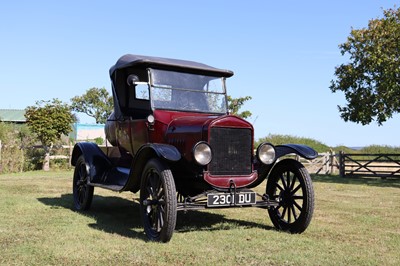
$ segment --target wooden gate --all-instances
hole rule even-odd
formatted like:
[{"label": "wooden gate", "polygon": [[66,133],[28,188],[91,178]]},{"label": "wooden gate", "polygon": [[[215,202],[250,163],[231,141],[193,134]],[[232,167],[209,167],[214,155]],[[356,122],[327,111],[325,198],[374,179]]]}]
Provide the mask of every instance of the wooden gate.
[{"label": "wooden gate", "polygon": [[297,155],[296,154],[295,159],[301,162],[307,169],[310,174],[337,174],[338,167],[339,165],[337,159],[337,155],[332,151],[328,151],[330,152],[320,153],[319,152],[318,157],[312,160],[308,160]]},{"label": "wooden gate", "polygon": [[339,172],[341,177],[350,176],[356,176],[379,177],[385,178],[390,177],[400,177],[400,154],[349,154],[341,152],[339,155]]}]

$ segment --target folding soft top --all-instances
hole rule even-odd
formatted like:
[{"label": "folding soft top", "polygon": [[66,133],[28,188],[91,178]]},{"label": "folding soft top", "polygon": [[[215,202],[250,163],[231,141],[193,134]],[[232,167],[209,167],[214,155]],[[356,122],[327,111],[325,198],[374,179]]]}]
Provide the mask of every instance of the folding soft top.
[{"label": "folding soft top", "polygon": [[127,54],[119,58],[115,65],[110,68],[110,76],[112,77],[116,70],[121,69],[132,67],[141,68],[141,67],[146,68],[151,67],[169,70],[187,72],[205,75],[226,77],[230,77],[234,74],[232,71],[215,68],[201,63],[191,61],[175,59],[147,56]]}]

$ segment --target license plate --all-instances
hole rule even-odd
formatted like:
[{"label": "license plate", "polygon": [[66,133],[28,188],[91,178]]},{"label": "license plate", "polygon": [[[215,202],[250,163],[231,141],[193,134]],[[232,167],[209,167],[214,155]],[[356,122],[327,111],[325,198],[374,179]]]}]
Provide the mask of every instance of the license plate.
[{"label": "license plate", "polygon": [[234,206],[249,205],[256,204],[256,193],[254,192],[239,192],[235,194],[231,193],[211,193],[207,195],[207,206],[210,207]]}]

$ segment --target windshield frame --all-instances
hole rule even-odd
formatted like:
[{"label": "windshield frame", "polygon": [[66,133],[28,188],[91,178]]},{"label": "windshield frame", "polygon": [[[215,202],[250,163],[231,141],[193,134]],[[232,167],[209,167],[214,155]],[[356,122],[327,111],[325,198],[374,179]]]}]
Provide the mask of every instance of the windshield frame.
[{"label": "windshield frame", "polygon": [[[154,68],[148,68],[149,92],[151,108],[153,110],[165,110],[183,112],[189,112],[202,113],[223,115],[229,113],[228,106],[228,99],[226,91],[226,77],[199,74],[190,72],[186,72],[169,70]],[[185,92],[189,93],[205,95],[205,97],[209,96],[220,97],[219,102],[220,100],[220,111],[216,107],[212,108],[208,102],[208,108],[200,109],[192,109],[185,106],[178,108],[171,106],[161,106],[156,104],[155,95],[155,90],[170,90],[170,93]],[[178,75],[180,74],[188,76],[192,75],[195,77],[202,77],[208,79],[207,86],[207,90],[203,90],[187,88],[182,88],[174,87],[171,85],[155,84],[153,76],[157,71],[170,72],[172,76],[174,74]],[[210,81],[216,82],[214,81],[218,80],[221,82],[220,89],[222,91],[215,91],[209,90],[209,85]],[[195,104],[196,102],[191,103]],[[171,98],[172,103],[172,95]]]}]

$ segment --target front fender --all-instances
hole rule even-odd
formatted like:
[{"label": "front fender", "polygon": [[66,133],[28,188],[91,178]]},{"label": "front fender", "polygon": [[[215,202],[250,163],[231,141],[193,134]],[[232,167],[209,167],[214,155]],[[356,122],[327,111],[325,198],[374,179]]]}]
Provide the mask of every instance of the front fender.
[{"label": "front fender", "polygon": [[180,153],[175,146],[170,145],[166,144],[146,144],[139,149],[138,154],[142,151],[149,149],[153,150],[159,158],[172,162],[176,162],[180,160],[181,159],[181,155]]},{"label": "front fender", "polygon": [[179,151],[174,146],[165,144],[153,144],[149,143],[144,145],[138,150],[132,163],[130,174],[129,178],[126,184],[122,190],[128,190],[134,193],[138,192],[140,188],[141,178],[142,173],[146,163],[150,158],[157,157],[168,162],[176,162],[181,159],[181,155]]},{"label": "front fender", "polygon": [[89,168],[89,178],[91,182],[100,182],[112,166],[112,164],[108,157],[104,154],[102,150],[94,143],[88,142],[80,142],[75,144],[72,154],[71,159],[71,163],[74,167],[78,158],[83,155],[86,163]]},{"label": "front fender", "polygon": [[259,161],[255,166],[258,173],[258,177],[256,181],[249,186],[250,188],[255,187],[262,183],[266,179],[269,174],[271,170],[276,164],[276,160],[288,154],[296,154],[306,159],[311,160],[317,158],[318,154],[315,150],[308,146],[299,144],[286,144],[280,145],[275,146],[276,156],[274,164],[266,165],[260,163]]},{"label": "front fender", "polygon": [[285,144],[283,145],[279,145],[275,146],[276,152],[276,159],[277,159],[285,155],[293,153],[298,155],[306,159],[310,160],[315,159],[318,155],[318,153],[312,148],[308,146],[299,144]]}]

